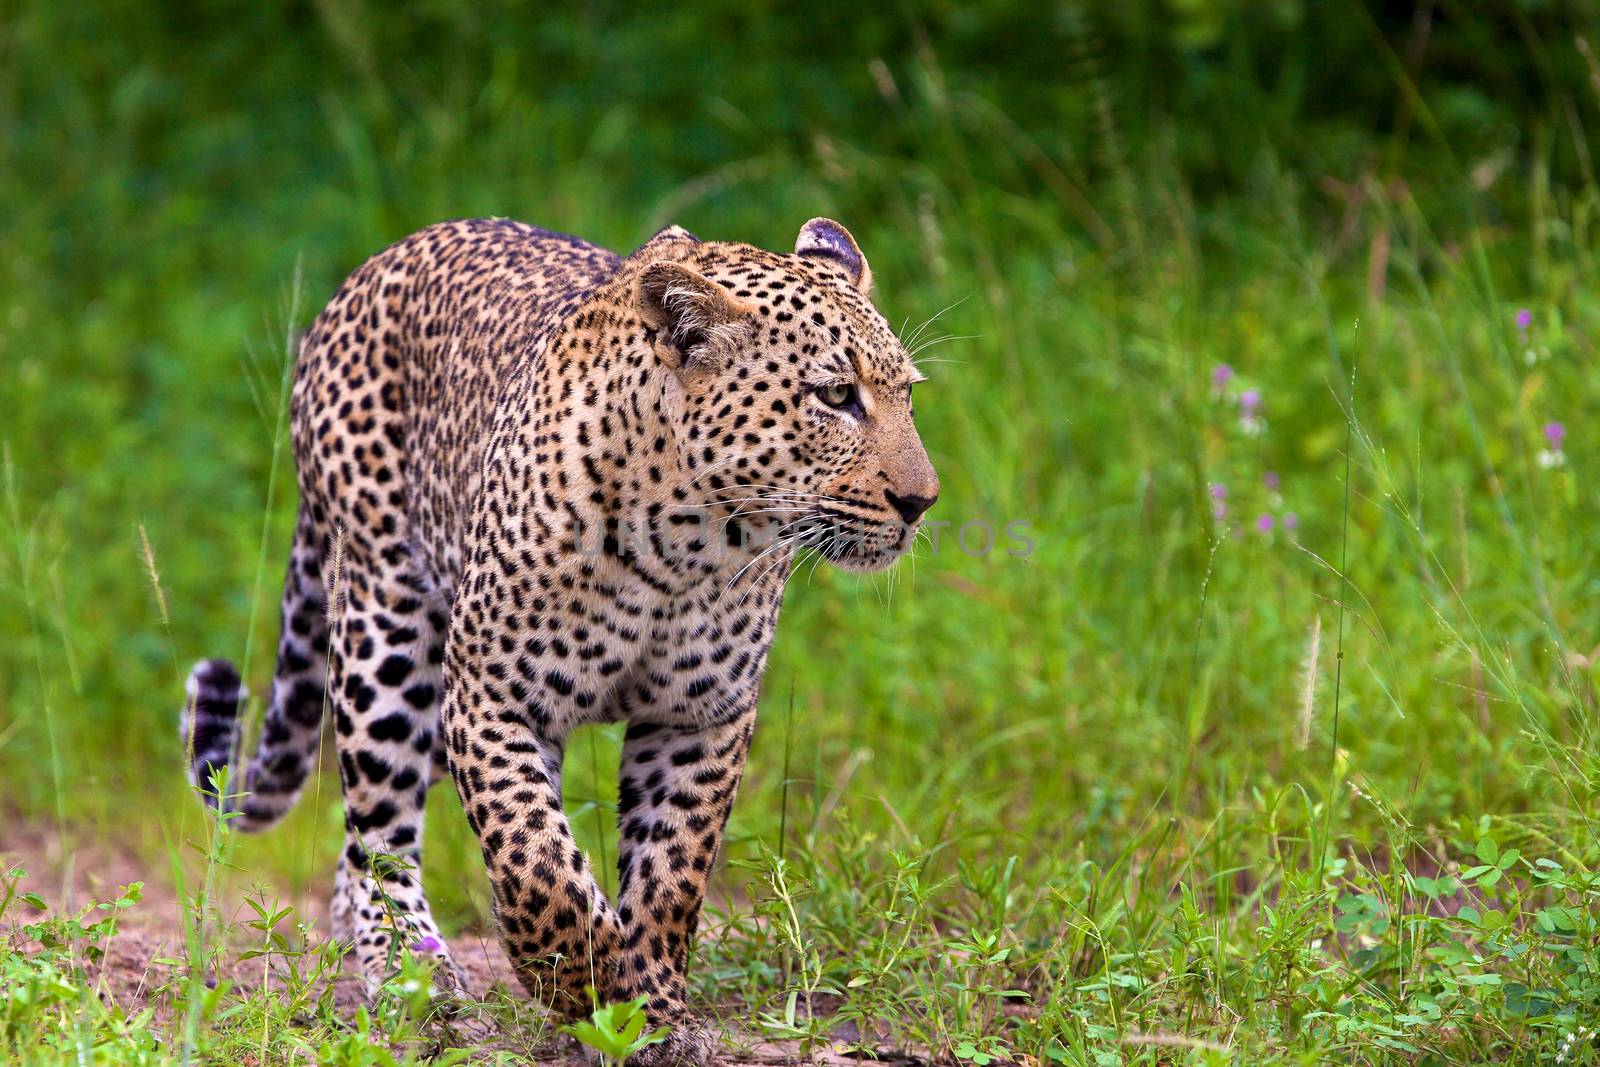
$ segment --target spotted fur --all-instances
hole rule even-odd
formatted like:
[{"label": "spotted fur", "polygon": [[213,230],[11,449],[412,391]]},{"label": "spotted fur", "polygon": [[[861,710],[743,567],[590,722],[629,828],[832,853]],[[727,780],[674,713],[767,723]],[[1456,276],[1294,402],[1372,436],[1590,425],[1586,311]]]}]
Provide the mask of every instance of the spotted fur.
[{"label": "spotted fur", "polygon": [[[652,1021],[674,1024],[672,1039],[635,1059],[703,1063],[711,1037],[685,1010],[685,971],[703,896],[743,767],[784,584],[798,556],[811,550],[849,570],[885,567],[906,548],[938,485],[911,419],[915,367],[868,297],[871,275],[856,243],[840,224],[818,218],[801,229],[793,255],[698,239],[673,226],[625,258],[574,238],[503,220],[451,222],[416,233],[369,260],[344,283],[301,342],[291,405],[301,504],[283,600],[283,633],[260,746],[226,805],[242,829],[261,829],[286,812],[311,768],[329,709],[344,790],[347,834],[336,885],[334,920],[368,978],[381,981],[396,943],[444,951],[420,885],[420,847],[426,790],[448,767],[489,871],[499,936],[524,985],[564,1015],[586,1008],[589,984],[607,1001],[646,996]],[[577,725],[626,721],[620,774],[618,899],[603,895],[561,809],[564,741]],[[188,719],[197,785],[230,763],[242,686],[233,667],[213,659],[195,668]]]}]

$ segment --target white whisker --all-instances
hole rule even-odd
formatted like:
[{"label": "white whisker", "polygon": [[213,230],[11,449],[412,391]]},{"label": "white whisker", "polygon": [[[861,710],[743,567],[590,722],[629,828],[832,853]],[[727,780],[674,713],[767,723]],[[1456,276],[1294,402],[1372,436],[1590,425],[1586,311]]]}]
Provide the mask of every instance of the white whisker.
[{"label": "white whisker", "polygon": [[738,570],[718,594],[718,600],[729,591],[741,576],[751,567],[772,553],[787,546],[792,546],[797,537],[786,534],[774,541],[773,545],[765,549]]},{"label": "white whisker", "polygon": [[915,363],[919,354],[945,342],[952,341],[960,341],[977,339],[978,335],[942,335],[937,337],[926,339],[908,350],[908,356]]},{"label": "white whisker", "polygon": [[973,294],[969,294],[942,309],[926,320],[916,329],[909,338],[905,339],[902,343],[913,347],[924,331],[946,313],[967,300]]},{"label": "white whisker", "polygon": [[742,607],[744,602],[753,591],[760,586],[767,576],[780,566],[792,561],[781,557],[775,560],[754,579],[740,600],[736,607]]}]

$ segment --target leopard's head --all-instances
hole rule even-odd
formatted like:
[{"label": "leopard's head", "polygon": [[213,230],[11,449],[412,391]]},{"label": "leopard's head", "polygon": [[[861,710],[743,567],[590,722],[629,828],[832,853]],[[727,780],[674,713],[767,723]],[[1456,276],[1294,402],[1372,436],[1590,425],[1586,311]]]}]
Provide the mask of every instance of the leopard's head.
[{"label": "leopard's head", "polygon": [[912,386],[923,379],[901,342],[870,300],[871,270],[852,236],[839,223],[819,217],[800,228],[793,254],[776,254],[740,244],[697,242],[681,229],[656,238],[656,258],[639,272],[638,301],[656,356],[671,369],[668,404],[686,479],[674,492],[686,510],[712,503],[738,528],[814,550],[843,569],[865,571],[889,566],[909,546],[923,515],[938,497],[939,481],[913,422]]}]

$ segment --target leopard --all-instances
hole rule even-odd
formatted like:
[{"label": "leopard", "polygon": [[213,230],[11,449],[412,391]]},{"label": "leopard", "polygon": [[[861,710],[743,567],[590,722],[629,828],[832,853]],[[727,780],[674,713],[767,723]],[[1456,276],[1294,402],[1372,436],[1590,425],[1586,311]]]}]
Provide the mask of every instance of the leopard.
[{"label": "leopard", "polygon": [[[402,951],[435,959],[440,984],[460,991],[465,981],[423,893],[421,853],[428,790],[448,775],[483,856],[497,937],[522,986],[561,1020],[603,1003],[637,1000],[668,1038],[634,1055],[635,1065],[707,1063],[716,1031],[689,1003],[686,974],[705,895],[752,741],[760,693],[786,585],[799,564],[816,559],[856,573],[886,569],[908,551],[940,484],[914,420],[911,389],[925,377],[873,301],[873,274],[855,238],[836,220],[806,221],[787,254],[667,227],[626,256],[572,236],[501,218],[437,223],[395,243],[352,272],[297,342],[287,418],[299,490],[273,674],[253,752],[238,775],[248,695],[238,669],[226,659],[202,659],[189,674],[183,720],[190,780],[230,829],[254,833],[288,813],[320,759],[329,720],[343,798],[344,839],[330,904],[331,929],[373,989],[392,974]],[[563,752],[578,727],[623,723],[616,807],[616,897],[607,896],[563,809]]]}]

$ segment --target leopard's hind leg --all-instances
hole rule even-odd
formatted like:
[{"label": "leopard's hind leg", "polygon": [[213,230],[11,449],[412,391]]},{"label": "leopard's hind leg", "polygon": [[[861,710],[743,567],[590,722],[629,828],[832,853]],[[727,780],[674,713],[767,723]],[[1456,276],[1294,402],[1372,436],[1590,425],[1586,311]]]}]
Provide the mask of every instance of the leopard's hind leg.
[{"label": "leopard's hind leg", "polygon": [[401,949],[440,958],[443,983],[459,990],[462,984],[422,890],[421,852],[426,794],[435,777],[435,747],[447,611],[443,599],[406,565],[385,564],[381,572],[352,557],[334,622],[330,653],[337,744],[345,802],[346,840],[338,871],[333,909],[336,933],[348,942],[363,976],[372,987],[392,973]]}]

